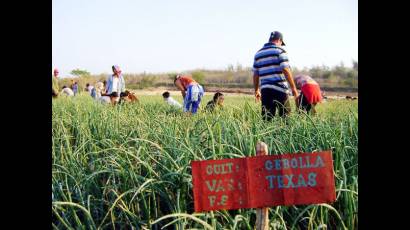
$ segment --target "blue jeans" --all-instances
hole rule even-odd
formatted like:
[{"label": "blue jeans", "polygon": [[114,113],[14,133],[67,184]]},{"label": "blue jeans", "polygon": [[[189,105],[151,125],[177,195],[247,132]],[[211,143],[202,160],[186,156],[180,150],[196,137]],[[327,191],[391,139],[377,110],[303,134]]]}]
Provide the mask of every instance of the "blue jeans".
[{"label": "blue jeans", "polygon": [[188,86],[184,100],[184,112],[185,112],[191,111],[192,115],[196,113],[198,109],[202,98],[204,94],[204,91],[202,87],[198,84],[193,84]]}]

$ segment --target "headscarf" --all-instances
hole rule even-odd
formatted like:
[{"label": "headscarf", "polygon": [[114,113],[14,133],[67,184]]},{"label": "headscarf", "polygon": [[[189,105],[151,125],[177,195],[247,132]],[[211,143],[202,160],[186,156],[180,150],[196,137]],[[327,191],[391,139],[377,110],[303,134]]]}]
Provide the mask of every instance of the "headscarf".
[{"label": "headscarf", "polygon": [[121,76],[121,72],[122,72],[119,66],[118,65],[114,65],[113,64],[112,69],[115,75],[116,73],[118,77],[120,74]]},{"label": "headscarf", "polygon": [[303,87],[306,84],[317,84],[317,82],[309,76],[307,75],[298,75],[294,77],[294,80],[296,84],[299,88]]},{"label": "headscarf", "polygon": [[174,82],[179,79],[182,75],[178,74],[174,77]]}]

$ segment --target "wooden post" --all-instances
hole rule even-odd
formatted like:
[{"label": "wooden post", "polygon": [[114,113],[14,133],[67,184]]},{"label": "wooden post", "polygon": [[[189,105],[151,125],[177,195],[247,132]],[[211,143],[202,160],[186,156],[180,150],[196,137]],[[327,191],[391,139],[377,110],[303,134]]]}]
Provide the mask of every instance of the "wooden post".
[{"label": "wooden post", "polygon": [[[263,208],[259,209],[256,209],[256,224],[255,229],[258,230],[269,230],[269,218],[268,216],[269,212],[269,208]],[[256,146],[256,155],[268,155],[268,146],[263,142],[261,142],[259,141]]]}]

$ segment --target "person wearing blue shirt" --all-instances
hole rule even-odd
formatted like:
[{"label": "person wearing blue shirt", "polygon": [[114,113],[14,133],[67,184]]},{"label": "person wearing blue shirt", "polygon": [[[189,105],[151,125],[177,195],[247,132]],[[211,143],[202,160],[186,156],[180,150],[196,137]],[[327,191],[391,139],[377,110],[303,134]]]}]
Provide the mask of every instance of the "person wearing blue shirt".
[{"label": "person wearing blue shirt", "polygon": [[270,121],[275,115],[277,108],[281,117],[284,117],[290,113],[290,106],[288,94],[290,94],[289,85],[295,99],[299,96],[291,72],[287,54],[283,47],[285,44],[283,41],[283,35],[277,31],[271,33],[269,40],[255,55],[253,69],[254,74],[253,77],[256,101],[261,100],[262,108],[262,116],[264,120]]},{"label": "person wearing blue shirt", "polygon": [[126,96],[125,89],[125,81],[123,76],[121,72],[122,72],[119,66],[115,64],[112,68],[113,74],[109,76],[107,80],[106,91],[106,95],[110,97],[111,99],[112,104],[115,104],[119,102],[120,98]]},{"label": "person wearing blue shirt", "polygon": [[74,97],[78,92],[78,82],[75,81],[75,83],[72,79],[73,85],[72,83],[71,88],[74,94]]}]

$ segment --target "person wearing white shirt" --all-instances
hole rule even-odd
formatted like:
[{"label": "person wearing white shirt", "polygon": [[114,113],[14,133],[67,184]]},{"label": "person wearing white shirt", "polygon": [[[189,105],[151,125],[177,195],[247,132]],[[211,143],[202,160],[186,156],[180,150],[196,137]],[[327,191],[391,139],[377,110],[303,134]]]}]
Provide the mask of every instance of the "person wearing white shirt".
[{"label": "person wearing white shirt", "polygon": [[61,93],[63,95],[70,96],[74,96],[74,93],[72,89],[67,87],[68,86],[63,86]]},{"label": "person wearing white shirt", "polygon": [[90,95],[94,87],[88,83],[86,85],[85,91],[89,93]]},{"label": "person wearing white shirt", "polygon": [[106,103],[107,104],[111,103],[110,97],[108,96],[102,96],[102,94],[104,90],[104,84],[101,82],[97,82],[95,86],[91,90],[91,98],[92,96],[95,100],[104,104]]},{"label": "person wearing white shirt", "polygon": [[174,107],[178,108],[182,108],[182,105],[177,101],[171,97],[169,92],[167,91],[162,94],[162,95],[165,101],[165,102]]},{"label": "person wearing white shirt", "polygon": [[120,97],[126,96],[125,95],[125,81],[121,70],[119,66],[115,65],[113,67],[112,65],[113,74],[108,77],[107,82],[107,95],[110,96],[111,100],[112,103],[115,104],[119,101]]}]

